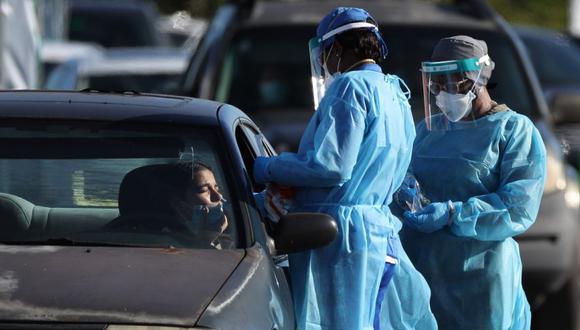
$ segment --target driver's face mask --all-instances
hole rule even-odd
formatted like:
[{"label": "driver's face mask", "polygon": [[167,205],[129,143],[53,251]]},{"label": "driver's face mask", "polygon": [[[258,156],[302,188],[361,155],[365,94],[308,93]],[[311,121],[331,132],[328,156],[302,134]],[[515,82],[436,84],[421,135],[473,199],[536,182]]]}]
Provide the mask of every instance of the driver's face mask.
[{"label": "driver's face mask", "polygon": [[221,232],[221,227],[223,224],[225,214],[224,213],[223,206],[226,201],[224,198],[218,204],[214,206],[200,205],[196,205],[192,213],[192,224],[197,225],[201,225],[208,230]]}]

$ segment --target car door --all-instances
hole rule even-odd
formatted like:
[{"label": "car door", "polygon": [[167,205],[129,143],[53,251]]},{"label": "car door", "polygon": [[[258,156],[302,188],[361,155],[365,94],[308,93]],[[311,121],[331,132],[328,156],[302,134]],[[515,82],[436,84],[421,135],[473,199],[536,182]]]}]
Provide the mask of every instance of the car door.
[{"label": "car door", "polygon": [[[260,228],[254,228],[254,232],[260,230],[265,237],[268,253],[271,258],[269,264],[272,268],[272,273],[273,279],[268,283],[270,291],[272,295],[271,300],[275,305],[279,306],[278,312],[284,311],[284,316],[279,315],[277,316],[273,315],[273,320],[281,320],[280,324],[274,324],[274,328],[280,329],[286,327],[289,323],[293,324],[294,322],[288,322],[289,318],[293,320],[293,309],[289,284],[289,280],[287,276],[288,266],[288,255],[275,255],[275,248],[273,239],[268,234],[269,228],[268,219],[262,217],[262,224],[265,224]],[[259,193],[265,189],[264,185],[255,182],[252,171],[254,162],[257,156],[268,157],[275,155],[274,149],[255,125],[249,120],[241,119],[236,128],[236,140],[252,185],[253,193]],[[292,315],[287,315],[288,311]],[[270,312],[276,312],[272,310]]]}]

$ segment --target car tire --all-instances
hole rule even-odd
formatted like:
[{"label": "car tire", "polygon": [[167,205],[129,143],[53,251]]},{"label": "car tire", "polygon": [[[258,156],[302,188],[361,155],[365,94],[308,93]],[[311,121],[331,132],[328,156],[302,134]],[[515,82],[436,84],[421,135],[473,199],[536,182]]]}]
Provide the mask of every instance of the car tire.
[{"label": "car tire", "polygon": [[539,330],[557,329],[566,330],[580,330],[580,270],[578,258],[580,255],[577,251],[574,261],[574,265],[572,274],[562,287],[557,291],[548,295],[544,302],[537,310],[532,313],[532,330]]}]

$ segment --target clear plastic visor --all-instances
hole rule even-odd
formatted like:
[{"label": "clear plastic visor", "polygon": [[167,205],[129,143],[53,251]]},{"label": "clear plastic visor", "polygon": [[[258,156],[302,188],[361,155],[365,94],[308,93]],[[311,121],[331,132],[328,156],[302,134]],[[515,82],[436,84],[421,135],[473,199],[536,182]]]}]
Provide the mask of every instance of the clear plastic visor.
[{"label": "clear plastic visor", "polygon": [[320,102],[324,95],[325,91],[324,80],[323,53],[323,49],[322,44],[320,39],[316,38],[312,38],[309,42],[309,49],[311,72],[311,81],[313,93],[314,105],[315,111],[320,103]]},{"label": "clear plastic visor", "polygon": [[425,122],[427,129],[432,130],[449,129],[451,122],[463,122],[473,118],[471,110],[473,101],[475,97],[475,88],[478,83],[481,72],[483,67],[478,64],[480,59],[474,58],[457,61],[431,62],[423,62],[421,70],[422,76],[422,85],[424,102]]}]

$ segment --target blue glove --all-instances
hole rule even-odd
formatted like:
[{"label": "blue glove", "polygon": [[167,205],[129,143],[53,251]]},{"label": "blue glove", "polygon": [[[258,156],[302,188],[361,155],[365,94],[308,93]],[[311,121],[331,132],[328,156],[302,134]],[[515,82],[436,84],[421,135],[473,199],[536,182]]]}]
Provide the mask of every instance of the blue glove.
[{"label": "blue glove", "polygon": [[426,233],[431,233],[441,229],[447,225],[451,217],[450,211],[450,205],[454,205],[449,202],[444,203],[440,202],[428,204],[425,208],[413,213],[408,211],[404,213],[405,224],[408,225],[414,229]]},{"label": "blue glove", "polygon": [[270,174],[268,170],[268,166],[270,159],[267,157],[265,157],[260,156],[255,159],[253,167],[253,172],[254,178],[257,183],[265,184],[271,181]]}]

